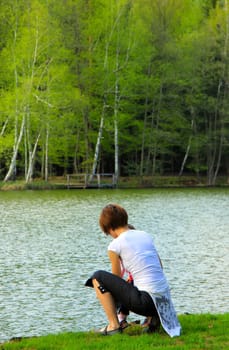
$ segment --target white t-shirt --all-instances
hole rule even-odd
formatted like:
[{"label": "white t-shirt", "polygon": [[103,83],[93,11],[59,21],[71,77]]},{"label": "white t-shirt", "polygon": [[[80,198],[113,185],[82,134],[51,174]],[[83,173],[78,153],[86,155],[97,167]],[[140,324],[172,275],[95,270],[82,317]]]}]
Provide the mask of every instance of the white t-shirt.
[{"label": "white t-shirt", "polygon": [[151,294],[160,294],[164,292],[168,289],[168,284],[159,260],[158,254],[154,245],[153,240],[150,235],[143,231],[135,230],[129,230],[122,233],[109,244],[108,250],[115,252],[119,256],[126,271],[132,274],[135,286],[140,290],[146,291]]}]

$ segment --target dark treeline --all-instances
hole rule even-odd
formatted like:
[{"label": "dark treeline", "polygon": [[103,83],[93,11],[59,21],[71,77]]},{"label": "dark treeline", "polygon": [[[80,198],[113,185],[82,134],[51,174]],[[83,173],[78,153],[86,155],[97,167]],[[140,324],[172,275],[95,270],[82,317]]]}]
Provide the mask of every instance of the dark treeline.
[{"label": "dark treeline", "polygon": [[229,91],[229,9],[228,0],[29,0],[0,0],[0,179],[6,181],[24,177],[27,183],[35,177],[41,177],[46,180],[51,176],[69,173],[113,173],[124,176],[136,175],[140,176],[190,174],[207,176],[208,185],[214,185],[218,175],[229,173],[228,153]]}]

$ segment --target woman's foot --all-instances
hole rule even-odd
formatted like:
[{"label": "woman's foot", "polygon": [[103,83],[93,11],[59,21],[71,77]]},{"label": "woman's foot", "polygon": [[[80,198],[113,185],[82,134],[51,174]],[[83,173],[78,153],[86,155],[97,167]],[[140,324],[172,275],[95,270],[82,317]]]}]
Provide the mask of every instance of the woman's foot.
[{"label": "woman's foot", "polygon": [[102,335],[114,335],[122,332],[122,328],[119,326],[118,328],[114,329],[112,329],[108,324],[107,326],[101,329],[96,333],[98,333]]},{"label": "woman's foot", "polygon": [[123,319],[123,320],[119,322],[121,330],[122,329],[123,330],[129,326],[129,324],[126,319]]},{"label": "woman's foot", "polygon": [[148,316],[141,325],[144,331],[144,332],[148,333],[152,333],[157,331],[160,327],[160,319],[156,317],[154,317]]}]

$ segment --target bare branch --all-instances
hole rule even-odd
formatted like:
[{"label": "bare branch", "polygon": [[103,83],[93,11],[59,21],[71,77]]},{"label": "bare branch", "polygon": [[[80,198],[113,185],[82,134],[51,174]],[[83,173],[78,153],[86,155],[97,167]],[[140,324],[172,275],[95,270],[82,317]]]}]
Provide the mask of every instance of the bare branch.
[{"label": "bare branch", "polygon": [[43,103],[47,105],[51,108],[54,108],[54,106],[48,102],[38,96],[39,95],[34,94],[33,95],[37,100],[38,101]]}]

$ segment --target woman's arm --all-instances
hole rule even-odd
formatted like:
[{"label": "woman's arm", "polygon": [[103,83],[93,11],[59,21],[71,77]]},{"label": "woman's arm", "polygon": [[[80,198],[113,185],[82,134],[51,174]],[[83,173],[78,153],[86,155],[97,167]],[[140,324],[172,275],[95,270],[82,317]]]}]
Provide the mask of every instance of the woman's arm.
[{"label": "woman's arm", "polygon": [[120,277],[122,276],[120,260],[119,256],[114,252],[109,250],[108,253],[108,255],[110,259],[111,263],[112,273]]}]

